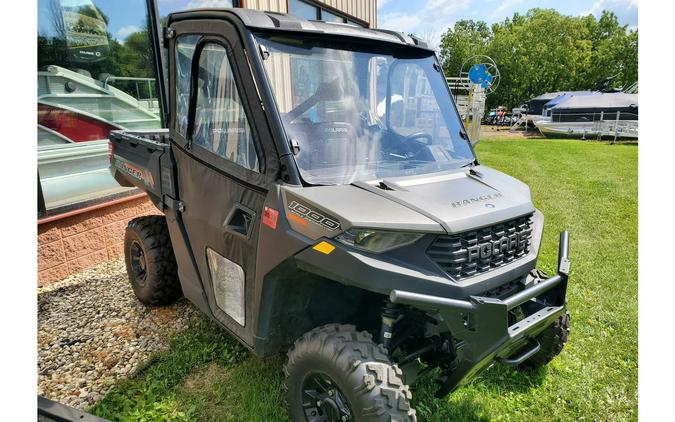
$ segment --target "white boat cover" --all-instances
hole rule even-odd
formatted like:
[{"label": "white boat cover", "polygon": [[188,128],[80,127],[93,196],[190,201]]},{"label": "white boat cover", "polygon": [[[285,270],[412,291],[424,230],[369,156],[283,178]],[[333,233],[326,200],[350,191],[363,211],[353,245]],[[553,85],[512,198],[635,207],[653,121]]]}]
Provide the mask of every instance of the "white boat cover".
[{"label": "white boat cover", "polygon": [[596,95],[579,95],[573,96],[552,108],[553,112],[564,109],[610,109],[617,108],[638,107],[638,94],[614,93],[601,93]]},{"label": "white boat cover", "polygon": [[557,92],[545,93],[536,97],[533,98],[529,101],[546,100],[551,100],[566,93],[566,91],[559,91]]}]

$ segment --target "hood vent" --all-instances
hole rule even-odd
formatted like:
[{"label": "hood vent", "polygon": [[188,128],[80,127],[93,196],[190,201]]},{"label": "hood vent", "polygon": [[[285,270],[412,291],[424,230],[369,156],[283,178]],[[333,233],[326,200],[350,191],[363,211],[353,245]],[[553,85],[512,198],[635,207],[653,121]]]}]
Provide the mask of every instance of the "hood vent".
[{"label": "hood vent", "polygon": [[379,188],[386,191],[393,191],[394,189],[389,186],[385,181],[380,181],[378,185],[376,186]]}]

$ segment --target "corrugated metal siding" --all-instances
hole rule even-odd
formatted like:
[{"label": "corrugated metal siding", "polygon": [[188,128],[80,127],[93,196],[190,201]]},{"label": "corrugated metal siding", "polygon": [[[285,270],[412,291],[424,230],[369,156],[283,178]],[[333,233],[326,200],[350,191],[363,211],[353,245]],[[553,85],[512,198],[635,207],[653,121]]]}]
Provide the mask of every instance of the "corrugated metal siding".
[{"label": "corrugated metal siding", "polygon": [[292,79],[290,57],[284,54],[273,54],[266,60],[270,61],[266,65],[270,82],[274,91],[278,107],[282,112],[286,112],[292,109],[292,88],[289,83]]},{"label": "corrugated metal siding", "polygon": [[370,27],[375,28],[377,25],[377,0],[316,0],[317,3],[322,3],[341,11],[342,12],[367,22],[370,24]]},{"label": "corrugated metal siding", "polygon": [[[292,87],[289,82],[292,80],[290,58],[286,55],[271,55],[266,64],[270,82],[274,90],[279,109],[285,112],[290,110],[293,106]],[[321,3],[338,10],[345,14],[369,23],[371,28],[375,28],[377,23],[377,0],[327,0],[321,1],[317,0],[316,3]],[[287,13],[287,0],[243,0],[243,7],[251,9]]]},{"label": "corrugated metal siding", "polygon": [[[368,22],[371,28],[377,27],[377,0],[315,0],[316,3],[324,4],[340,11],[345,14],[349,15],[361,20]],[[247,8],[259,10],[287,13],[287,0],[243,0],[243,6]]]},{"label": "corrugated metal siding", "polygon": [[270,11],[274,12],[287,13],[287,0],[244,0],[243,5],[246,8],[265,11]]}]

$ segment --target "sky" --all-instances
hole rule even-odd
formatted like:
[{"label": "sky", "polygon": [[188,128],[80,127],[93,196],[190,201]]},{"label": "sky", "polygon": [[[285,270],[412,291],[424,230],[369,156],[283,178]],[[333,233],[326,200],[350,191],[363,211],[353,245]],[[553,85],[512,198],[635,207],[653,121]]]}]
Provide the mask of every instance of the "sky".
[{"label": "sky", "polygon": [[[638,15],[637,0],[455,0],[378,0],[378,27],[415,34],[431,41],[436,46],[442,34],[458,20],[465,19],[481,20],[491,23],[501,21],[517,12],[521,14],[534,7],[553,8],[564,14],[573,15],[582,15],[593,14],[599,17],[603,9],[612,11],[618,16],[619,22],[633,28],[637,28]],[[92,0],[111,19],[108,31],[121,42],[130,34],[139,30],[143,25],[145,18],[145,0]],[[161,16],[177,10],[202,7],[227,7],[232,0],[156,0]],[[47,19],[50,2],[59,0],[38,0],[39,14],[39,28],[44,32],[48,32],[50,26]],[[61,0],[65,4],[80,4],[90,2],[91,0]]]},{"label": "sky", "polygon": [[466,19],[481,20],[490,24],[501,21],[517,12],[523,14],[532,8],[553,8],[563,14],[576,16],[592,14],[598,18],[603,10],[610,10],[616,14],[620,23],[626,25],[630,28],[637,28],[638,20],[637,0],[517,0],[378,0],[378,27],[414,34],[430,40],[436,46],[442,34],[458,20]]}]

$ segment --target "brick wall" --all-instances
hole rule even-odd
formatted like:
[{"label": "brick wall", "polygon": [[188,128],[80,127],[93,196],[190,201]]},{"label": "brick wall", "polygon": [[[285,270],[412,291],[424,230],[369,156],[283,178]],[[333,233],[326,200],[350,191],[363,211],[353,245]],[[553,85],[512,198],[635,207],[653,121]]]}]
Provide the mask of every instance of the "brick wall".
[{"label": "brick wall", "polygon": [[38,285],[44,285],[103,262],[121,257],[123,253],[124,232],[128,221],[137,216],[155,214],[161,214],[147,197],[143,196],[129,201],[106,206],[80,214],[38,225]]}]

